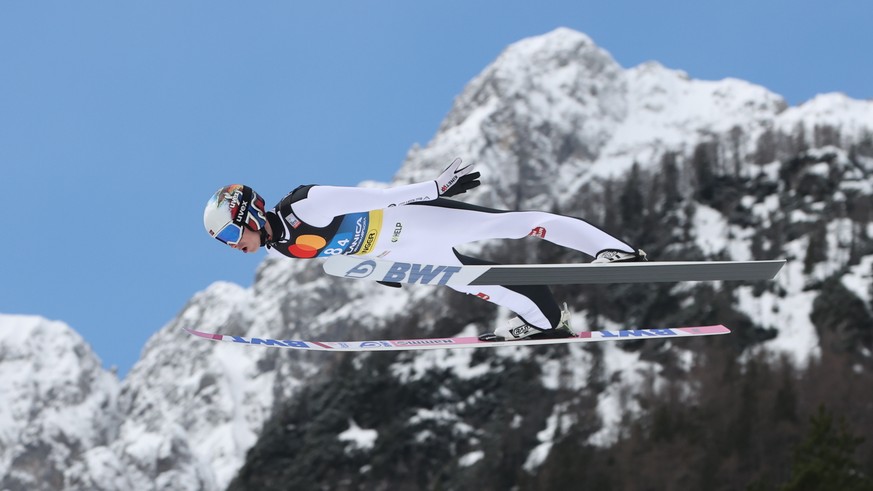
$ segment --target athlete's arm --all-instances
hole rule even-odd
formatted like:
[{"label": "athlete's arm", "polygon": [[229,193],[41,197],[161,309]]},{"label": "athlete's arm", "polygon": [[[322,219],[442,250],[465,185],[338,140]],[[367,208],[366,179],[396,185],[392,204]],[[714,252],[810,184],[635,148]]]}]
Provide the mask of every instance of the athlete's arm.
[{"label": "athlete's arm", "polygon": [[421,183],[413,184],[384,189],[330,186],[314,186],[310,188],[306,197],[293,203],[292,208],[295,214],[303,221],[317,227],[326,226],[337,216],[352,213],[369,211],[421,201],[430,201],[436,199],[439,195],[434,180]]},{"label": "athlete's arm", "polygon": [[357,212],[363,212],[422,201],[431,201],[441,196],[452,196],[462,193],[479,185],[479,172],[472,172],[472,165],[461,167],[461,159],[455,159],[435,180],[383,189],[327,186],[314,186],[309,189],[306,198],[292,203],[293,212],[301,219],[315,226],[326,226],[336,216]]}]

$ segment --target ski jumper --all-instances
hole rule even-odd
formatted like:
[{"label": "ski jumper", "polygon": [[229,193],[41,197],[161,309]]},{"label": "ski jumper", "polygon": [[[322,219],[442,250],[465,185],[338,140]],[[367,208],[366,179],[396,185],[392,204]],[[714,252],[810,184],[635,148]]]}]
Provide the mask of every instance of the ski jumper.
[{"label": "ski jumper", "polygon": [[[266,244],[271,255],[279,254],[293,258],[311,258],[342,254],[384,258],[397,261],[450,265],[495,264],[460,254],[454,247],[465,243],[491,239],[518,239],[533,235],[592,256],[606,249],[634,251],[631,246],[581,219],[538,211],[501,211],[439,197],[434,181],[383,189],[310,185],[297,187],[266,214],[274,236]],[[476,296],[511,310],[527,323],[541,329],[550,329],[560,322],[560,309],[547,286],[487,286],[451,287],[458,291]]]}]

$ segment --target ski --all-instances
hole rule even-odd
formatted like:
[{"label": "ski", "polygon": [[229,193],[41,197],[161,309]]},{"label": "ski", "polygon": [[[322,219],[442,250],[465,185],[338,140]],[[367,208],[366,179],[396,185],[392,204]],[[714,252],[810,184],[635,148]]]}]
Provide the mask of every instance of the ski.
[{"label": "ski", "polygon": [[207,332],[184,328],[191,335],[201,338],[243,345],[313,351],[353,352],[473,348],[491,348],[511,346],[529,346],[614,341],[705,336],[727,334],[732,331],[722,325],[660,329],[611,330],[603,330],[582,332],[573,337],[552,339],[525,339],[514,341],[482,341],[473,336],[437,338],[355,341],[329,341],[281,340],[264,337],[247,337]]},{"label": "ski", "polygon": [[363,279],[392,283],[456,286],[483,285],[548,285],[581,284],[638,283],[694,281],[771,280],[785,264],[785,260],[735,261],[633,262],[602,264],[590,264],[496,265],[491,266],[479,265],[449,266],[368,259],[342,255],[329,257],[323,264],[324,271],[330,275],[346,278]]}]

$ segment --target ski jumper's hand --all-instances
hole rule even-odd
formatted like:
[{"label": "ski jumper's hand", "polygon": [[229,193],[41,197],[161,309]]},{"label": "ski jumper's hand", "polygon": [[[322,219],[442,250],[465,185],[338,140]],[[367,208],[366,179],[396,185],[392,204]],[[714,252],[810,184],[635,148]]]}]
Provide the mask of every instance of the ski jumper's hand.
[{"label": "ski jumper's hand", "polygon": [[438,194],[442,197],[448,197],[463,193],[470,189],[477,187],[481,184],[479,180],[480,172],[472,172],[472,165],[461,167],[462,162],[460,158],[456,158],[442,173],[435,181],[436,182]]}]

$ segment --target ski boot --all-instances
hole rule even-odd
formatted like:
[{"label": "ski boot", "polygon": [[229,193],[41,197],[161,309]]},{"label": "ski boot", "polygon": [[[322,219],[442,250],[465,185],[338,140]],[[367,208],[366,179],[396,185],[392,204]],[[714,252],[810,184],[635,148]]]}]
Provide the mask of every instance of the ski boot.
[{"label": "ski boot", "polygon": [[566,303],[565,303],[561,312],[561,318],[558,325],[551,329],[542,329],[528,324],[518,317],[515,317],[508,322],[507,325],[498,327],[493,333],[484,333],[479,336],[479,340],[488,342],[501,341],[513,341],[525,339],[552,339],[572,337],[576,334],[571,330],[569,323],[570,317],[570,313]]},{"label": "ski boot", "polygon": [[635,252],[628,252],[611,249],[607,249],[598,253],[592,263],[593,264],[602,264],[620,262],[640,262],[647,261],[647,255],[643,250],[639,249]]}]

